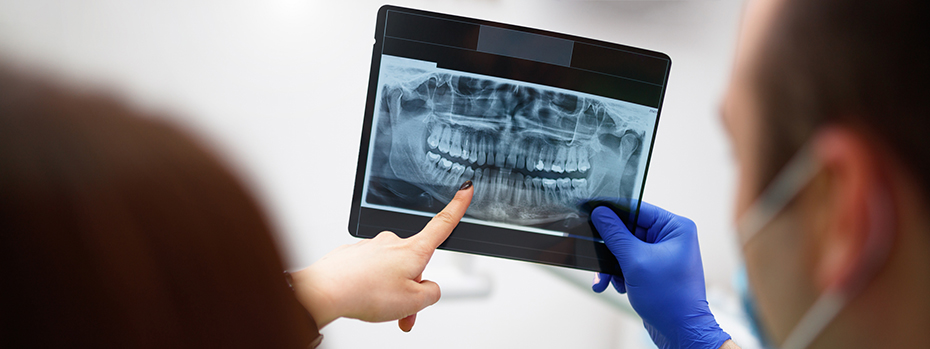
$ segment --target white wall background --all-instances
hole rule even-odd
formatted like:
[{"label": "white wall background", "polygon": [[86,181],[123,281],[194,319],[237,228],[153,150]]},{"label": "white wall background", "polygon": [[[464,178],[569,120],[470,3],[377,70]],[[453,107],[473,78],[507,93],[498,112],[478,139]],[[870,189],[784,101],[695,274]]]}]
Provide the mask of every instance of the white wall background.
[{"label": "white wall background", "polygon": [[[179,123],[203,136],[236,167],[262,201],[281,234],[280,242],[290,268],[304,267],[339,245],[354,242],[346,231],[366,91],[376,12],[381,1],[247,0],[148,0],[0,0],[0,56],[53,69],[81,80],[106,84],[144,108],[169,109]],[[732,233],[733,165],[716,110],[728,76],[743,0],[641,1],[464,0],[397,0],[393,4],[462,15],[584,36],[662,51],[674,59],[644,199],[697,221],[711,305],[724,327],[747,347],[752,341],[741,328],[730,281],[738,256]],[[425,276],[450,285],[442,302],[422,312],[412,333],[401,333],[394,324],[371,324],[341,319],[324,329],[326,348],[396,347],[401,348],[508,348],[539,347],[632,348],[650,345],[640,320],[623,309],[624,296],[595,294],[565,280],[586,280],[590,273],[563,270],[560,276],[532,264],[439,251]],[[466,270],[491,282],[490,294],[482,297],[454,297],[463,263]]]}]

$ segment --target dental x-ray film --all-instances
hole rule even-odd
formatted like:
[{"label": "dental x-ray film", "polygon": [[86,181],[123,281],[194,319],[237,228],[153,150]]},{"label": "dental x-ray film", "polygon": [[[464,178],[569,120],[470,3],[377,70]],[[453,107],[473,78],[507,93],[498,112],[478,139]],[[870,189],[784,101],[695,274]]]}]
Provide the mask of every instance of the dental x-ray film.
[{"label": "dental x-ray film", "polygon": [[372,237],[384,229],[405,237],[414,234],[453,197],[465,179],[474,182],[474,198],[462,222],[441,248],[590,270],[619,273],[618,265],[592,227],[588,214],[596,205],[609,205],[631,227],[635,225],[671,59],[664,54],[582,38],[502,24],[389,6],[380,10],[349,231],[356,237]]}]

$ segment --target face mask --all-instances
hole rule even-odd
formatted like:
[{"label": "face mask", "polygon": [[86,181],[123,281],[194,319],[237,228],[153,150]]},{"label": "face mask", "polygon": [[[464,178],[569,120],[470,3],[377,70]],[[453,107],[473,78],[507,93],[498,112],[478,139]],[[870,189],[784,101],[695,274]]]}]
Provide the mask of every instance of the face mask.
[{"label": "face mask", "polygon": [[767,349],[773,348],[769,339],[761,325],[756,304],[751,291],[748,285],[748,278],[744,264],[741,264],[735,273],[733,282],[738,294],[741,305],[748,321],[750,331],[759,342],[760,348]]},{"label": "face mask", "polygon": [[[871,224],[870,235],[866,244],[881,244],[888,245],[871,249],[872,253],[866,256],[872,263],[872,268],[868,268],[862,273],[858,283],[850,283],[845,291],[839,287],[831,287],[818,297],[790,332],[780,347],[784,349],[802,349],[808,347],[844,307],[851,298],[860,291],[886,259],[891,239],[877,239],[877,233],[891,228],[882,218],[891,216],[880,210],[890,208],[888,196],[880,193],[872,198],[869,216]],[[815,160],[809,144],[801,148],[798,152],[746,212],[738,219],[737,228],[743,250],[751,240],[771,222],[799,194],[821,169],[821,164]],[[742,303],[750,321],[750,326],[764,348],[775,348],[758,321],[758,307],[753,300],[743,266],[741,283],[738,276],[736,283],[741,292]]]}]

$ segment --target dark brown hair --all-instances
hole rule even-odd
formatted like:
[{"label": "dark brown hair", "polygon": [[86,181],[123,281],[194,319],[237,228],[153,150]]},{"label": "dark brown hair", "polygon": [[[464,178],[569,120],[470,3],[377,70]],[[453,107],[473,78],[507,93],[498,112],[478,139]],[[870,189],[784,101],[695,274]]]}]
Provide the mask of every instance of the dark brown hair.
[{"label": "dark brown hair", "polygon": [[72,92],[0,70],[0,289],[0,345],[12,347],[304,347],[317,335],[315,326],[283,280],[281,263],[265,219],[254,201],[235,177],[213,156],[183,133],[158,118],[149,118],[109,98]]},{"label": "dark brown hair", "polygon": [[930,199],[930,103],[930,2],[918,0],[784,0],[763,43],[755,79],[763,115],[762,159],[770,159],[763,171],[762,183],[768,183],[819,126],[832,123],[850,126],[888,145],[924,185],[924,191]]}]

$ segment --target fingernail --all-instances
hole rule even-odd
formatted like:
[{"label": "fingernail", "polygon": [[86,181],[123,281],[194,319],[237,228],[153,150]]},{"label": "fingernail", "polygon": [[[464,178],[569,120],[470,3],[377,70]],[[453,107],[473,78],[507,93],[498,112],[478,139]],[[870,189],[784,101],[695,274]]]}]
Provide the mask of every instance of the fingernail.
[{"label": "fingernail", "polygon": [[459,190],[465,190],[471,187],[472,187],[473,184],[471,180],[466,180],[461,186]]}]

